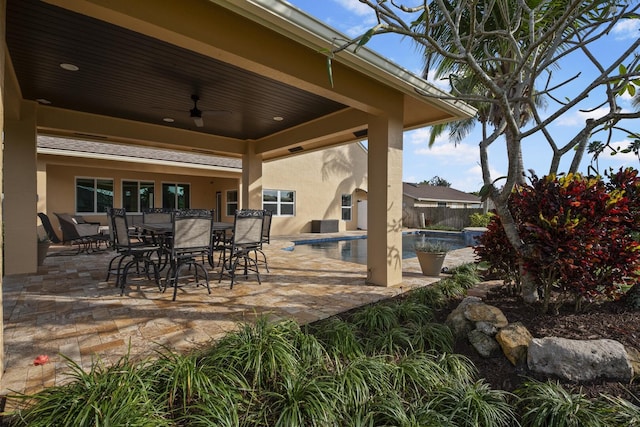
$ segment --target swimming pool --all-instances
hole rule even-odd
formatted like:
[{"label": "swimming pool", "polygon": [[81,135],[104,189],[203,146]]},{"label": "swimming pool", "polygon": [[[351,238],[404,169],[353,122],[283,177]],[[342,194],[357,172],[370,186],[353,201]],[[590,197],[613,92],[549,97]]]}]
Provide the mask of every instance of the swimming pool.
[{"label": "swimming pool", "polygon": [[[300,241],[296,242],[294,248],[289,248],[296,252],[311,255],[321,255],[329,258],[367,265],[367,240],[365,235],[361,237],[339,238],[332,238]],[[466,247],[462,233],[436,232],[403,233],[402,244],[403,259],[412,258],[416,256],[414,249],[414,244],[418,241],[426,239],[432,241],[441,241],[447,244],[452,250]]]}]

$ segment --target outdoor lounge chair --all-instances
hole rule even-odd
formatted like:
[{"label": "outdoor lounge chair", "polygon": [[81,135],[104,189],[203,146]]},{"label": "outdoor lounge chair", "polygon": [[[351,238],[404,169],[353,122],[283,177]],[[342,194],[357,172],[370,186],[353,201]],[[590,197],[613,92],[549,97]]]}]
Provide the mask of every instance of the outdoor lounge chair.
[{"label": "outdoor lounge chair", "polygon": [[40,219],[48,239],[55,244],[63,243],[57,235],[52,225],[48,216],[44,213],[41,212],[37,214]]},{"label": "outdoor lounge chair", "polygon": [[109,236],[104,235],[99,232],[100,223],[90,223],[86,222],[80,217],[74,217],[66,213],[54,213],[59,221],[62,232],[62,242],[65,244],[77,245],[77,253],[84,252],[90,252],[98,249],[101,244],[108,244]]}]

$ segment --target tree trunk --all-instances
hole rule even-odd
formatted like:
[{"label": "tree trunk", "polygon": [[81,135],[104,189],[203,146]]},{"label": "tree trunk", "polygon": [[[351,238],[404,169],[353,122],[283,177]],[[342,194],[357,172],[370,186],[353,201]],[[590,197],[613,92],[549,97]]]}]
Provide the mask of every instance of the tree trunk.
[{"label": "tree trunk", "polygon": [[529,250],[520,238],[517,226],[508,208],[507,203],[503,203],[500,199],[495,200],[492,198],[508,239],[518,255],[521,280],[522,295],[523,299],[526,303],[533,303],[539,300],[536,282],[532,276],[525,271],[523,264],[523,260],[522,256]]}]

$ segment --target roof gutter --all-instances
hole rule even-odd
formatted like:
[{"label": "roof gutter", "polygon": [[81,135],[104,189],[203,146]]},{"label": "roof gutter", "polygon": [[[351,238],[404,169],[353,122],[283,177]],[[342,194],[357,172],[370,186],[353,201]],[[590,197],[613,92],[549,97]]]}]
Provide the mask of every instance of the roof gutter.
[{"label": "roof gutter", "polygon": [[[331,27],[282,0],[209,0],[242,15],[299,43],[317,51],[336,48],[336,40],[350,40],[348,36],[337,31]],[[370,76],[387,85],[407,95],[440,108],[458,118],[464,118],[473,117],[477,110],[460,100],[445,100],[441,98],[452,96],[402,67],[390,61],[373,51],[365,47],[359,47],[357,54],[348,49],[342,51],[334,60],[339,61]]]}]

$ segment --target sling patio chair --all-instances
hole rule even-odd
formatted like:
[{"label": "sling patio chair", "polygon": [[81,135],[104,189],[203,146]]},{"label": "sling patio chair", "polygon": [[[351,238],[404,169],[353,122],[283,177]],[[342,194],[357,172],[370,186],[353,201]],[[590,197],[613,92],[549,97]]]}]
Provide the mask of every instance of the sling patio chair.
[{"label": "sling patio chair", "polygon": [[[262,237],[259,244],[254,248],[252,248],[256,262],[256,263],[260,263],[265,265],[266,271],[269,272],[269,270],[266,255],[263,249],[263,244],[270,244],[270,231],[273,213],[268,210],[264,210],[264,214],[262,230]],[[258,254],[260,254],[262,258],[258,260]]]},{"label": "sling patio chair", "polygon": [[121,295],[124,295],[129,270],[135,266],[136,273],[145,275],[149,279],[151,279],[151,270],[153,270],[154,279],[157,286],[162,291],[158,267],[151,255],[159,250],[159,246],[142,242],[134,242],[130,235],[127,219],[126,210],[121,208],[111,208],[106,210],[111,222],[111,231],[113,234],[113,243],[114,249],[118,254],[110,261],[108,275],[111,271],[113,262],[117,259],[116,278],[116,284],[121,288]]},{"label": "sling patio chair", "polygon": [[264,210],[254,210],[246,209],[236,211],[234,222],[233,235],[229,247],[229,255],[225,260],[219,274],[219,283],[225,275],[231,278],[230,289],[232,289],[236,279],[238,269],[241,269],[242,275],[248,278],[249,274],[256,275],[259,285],[261,281],[258,263],[255,258],[251,256],[254,250],[260,245],[262,238],[264,215]]},{"label": "sling patio chair", "polygon": [[209,294],[211,293],[208,274],[203,261],[208,259],[212,247],[214,211],[202,209],[185,209],[174,212],[173,223],[169,261],[169,266],[163,288],[163,292],[169,287],[173,287],[173,298],[175,302],[178,288],[191,284],[200,287],[202,278]]}]

